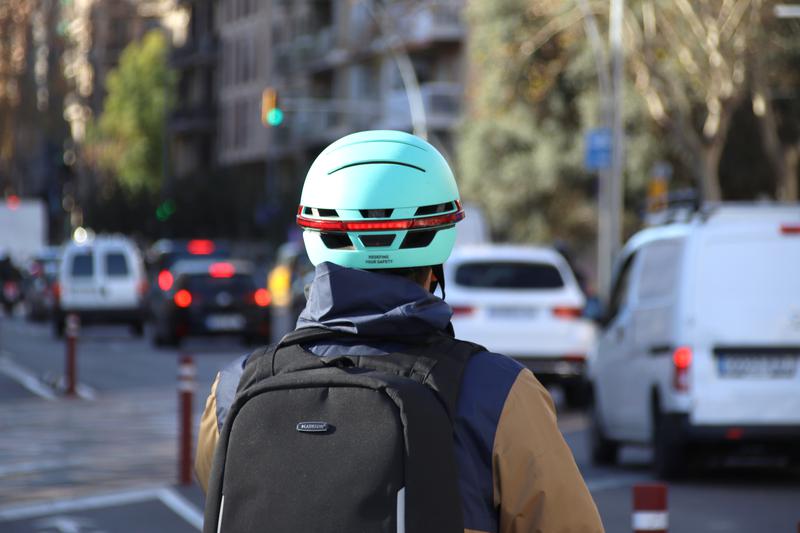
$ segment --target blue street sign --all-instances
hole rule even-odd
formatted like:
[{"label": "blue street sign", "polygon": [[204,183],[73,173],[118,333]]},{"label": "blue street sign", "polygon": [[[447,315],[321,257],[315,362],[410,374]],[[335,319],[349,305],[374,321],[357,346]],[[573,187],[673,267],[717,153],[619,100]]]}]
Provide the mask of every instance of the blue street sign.
[{"label": "blue street sign", "polygon": [[594,128],[586,132],[585,137],[585,156],[584,165],[588,171],[596,171],[610,169],[612,161],[612,132],[610,128],[604,127]]}]

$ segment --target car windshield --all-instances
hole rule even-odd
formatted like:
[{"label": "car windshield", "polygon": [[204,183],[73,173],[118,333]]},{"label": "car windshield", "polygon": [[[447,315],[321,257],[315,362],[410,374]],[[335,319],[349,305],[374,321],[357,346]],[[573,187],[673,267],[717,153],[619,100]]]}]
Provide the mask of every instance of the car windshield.
[{"label": "car windshield", "polygon": [[243,294],[255,290],[255,283],[252,277],[245,274],[236,274],[231,277],[217,278],[205,274],[188,275],[184,287],[194,294],[215,294],[221,291],[225,291],[234,294]]},{"label": "car windshield", "polygon": [[71,277],[91,277],[93,274],[93,253],[81,253],[83,254],[78,254],[73,257],[71,272]]},{"label": "car windshield", "polygon": [[129,272],[126,258],[124,254],[119,252],[114,252],[106,254],[105,258],[106,274],[111,277],[122,277],[128,275]]},{"label": "car windshield", "polygon": [[464,263],[457,268],[455,276],[456,284],[466,287],[504,289],[556,289],[564,286],[564,282],[560,273],[554,265],[546,263],[526,262],[484,262],[476,262]]}]

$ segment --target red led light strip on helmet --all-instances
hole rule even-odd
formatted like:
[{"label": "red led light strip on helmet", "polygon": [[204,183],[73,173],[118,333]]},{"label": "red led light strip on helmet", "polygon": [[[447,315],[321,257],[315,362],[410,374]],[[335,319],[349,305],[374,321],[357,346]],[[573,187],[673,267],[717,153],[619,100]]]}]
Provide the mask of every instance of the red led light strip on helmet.
[{"label": "red led light strip on helmet", "polygon": [[298,206],[297,224],[305,229],[329,232],[352,232],[387,231],[426,229],[452,225],[464,219],[466,215],[459,202],[456,202],[457,211],[446,214],[412,219],[390,220],[378,220],[374,221],[364,220],[352,221],[330,220],[324,220],[309,218],[302,214],[304,206]]}]

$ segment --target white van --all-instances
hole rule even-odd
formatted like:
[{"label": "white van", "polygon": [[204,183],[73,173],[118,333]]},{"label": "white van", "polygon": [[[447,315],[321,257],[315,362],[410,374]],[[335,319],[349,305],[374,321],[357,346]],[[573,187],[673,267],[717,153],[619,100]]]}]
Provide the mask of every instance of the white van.
[{"label": "white van", "polygon": [[129,323],[137,336],[143,335],[144,313],[144,301],[147,285],[142,259],[137,247],[130,239],[119,236],[100,236],[82,243],[73,242],[65,247],[58,274],[58,311],[55,315],[55,333],[60,336],[64,331],[66,314],[76,313],[83,323]]},{"label": "white van", "polygon": [[598,464],[614,462],[620,442],[653,443],[654,466],[658,474],[665,478],[683,473],[692,452],[728,444],[784,447],[795,455],[800,434],[800,228],[800,207],[750,204],[732,205],[721,204],[698,213],[687,222],[645,229],[629,240],[618,259],[608,308],[589,372],[593,385],[592,456]]}]

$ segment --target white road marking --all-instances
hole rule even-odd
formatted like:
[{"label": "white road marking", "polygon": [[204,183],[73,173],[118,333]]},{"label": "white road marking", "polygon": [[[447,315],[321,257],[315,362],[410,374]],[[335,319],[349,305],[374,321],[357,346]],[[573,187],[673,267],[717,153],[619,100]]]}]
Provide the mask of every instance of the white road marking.
[{"label": "white road marking", "polygon": [[0,372],[12,379],[31,392],[36,395],[49,400],[56,400],[56,395],[48,386],[41,382],[37,376],[27,369],[15,363],[10,353],[1,350],[0,363]]},{"label": "white road marking", "polygon": [[621,488],[629,487],[637,483],[650,480],[651,478],[645,475],[621,475],[619,476],[605,477],[597,479],[591,479],[586,481],[586,485],[590,492],[596,492]]},{"label": "white road marking", "polygon": [[75,499],[53,501],[35,504],[0,509],[0,522],[27,519],[52,514],[94,509],[142,502],[152,500],[159,499],[159,493],[162,487],[150,488],[126,491],[115,493],[84,497]]},{"label": "white road marking", "polygon": [[202,530],[203,524],[203,513],[196,507],[173,489],[168,487],[153,487],[108,494],[98,495],[66,500],[61,500],[0,509],[0,522],[5,522],[28,519],[48,515],[90,510],[157,500],[162,503],[196,529]]},{"label": "white road marking", "polygon": [[56,460],[32,462],[19,463],[7,465],[0,465],[0,478],[14,475],[35,473],[48,470],[55,470],[88,464],[90,462],[86,459],[73,459],[69,460]]},{"label": "white road marking", "polygon": [[202,531],[203,527],[204,517],[203,512],[201,511],[173,489],[171,488],[164,488],[159,491],[159,499],[174,512],[195,528]]}]

